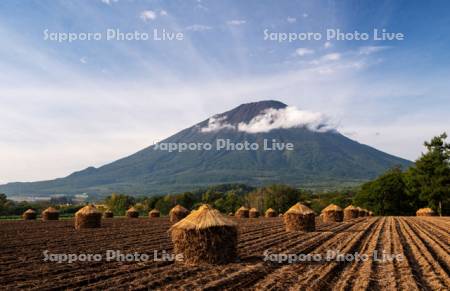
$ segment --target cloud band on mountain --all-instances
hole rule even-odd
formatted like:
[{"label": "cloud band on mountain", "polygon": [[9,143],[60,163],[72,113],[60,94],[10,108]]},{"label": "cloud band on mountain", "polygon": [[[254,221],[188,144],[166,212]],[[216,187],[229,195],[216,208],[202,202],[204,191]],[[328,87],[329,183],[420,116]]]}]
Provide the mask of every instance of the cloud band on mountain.
[{"label": "cloud band on mountain", "polygon": [[323,114],[318,112],[313,112],[304,110],[300,110],[294,106],[289,106],[287,107],[278,109],[270,108],[263,111],[258,115],[251,119],[248,123],[242,122],[234,125],[227,122],[227,116],[214,116],[209,119],[206,127],[200,128],[201,132],[215,132],[224,129],[230,129],[250,133],[262,133],[277,129],[285,129],[299,127],[305,127],[312,131],[323,132],[334,130],[334,126],[330,125],[329,119]]},{"label": "cloud band on mountain", "polygon": [[208,119],[208,126],[206,127],[201,128],[201,132],[213,132],[218,131],[224,129],[235,129],[235,126],[232,125],[226,122],[226,116],[214,116]]}]

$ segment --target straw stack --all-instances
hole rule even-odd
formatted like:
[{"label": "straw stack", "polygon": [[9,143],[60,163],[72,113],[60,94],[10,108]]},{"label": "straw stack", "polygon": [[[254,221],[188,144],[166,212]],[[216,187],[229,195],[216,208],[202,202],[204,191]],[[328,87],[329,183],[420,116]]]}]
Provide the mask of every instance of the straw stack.
[{"label": "straw stack", "polygon": [[272,208],[268,208],[270,209],[267,209],[265,213],[265,217],[276,217],[277,215],[275,211],[275,210],[272,209]]},{"label": "straw stack", "polygon": [[283,216],[285,225],[286,231],[305,231],[309,232],[315,230],[315,215],[313,210],[303,204],[297,203],[288,210]]},{"label": "straw stack", "polygon": [[56,209],[52,207],[49,207],[43,211],[42,214],[42,220],[46,221],[51,220],[58,220],[59,218],[59,211]]},{"label": "straw stack", "polygon": [[416,216],[434,216],[437,214],[430,208],[422,208],[418,210],[417,209]]},{"label": "straw stack", "polygon": [[170,222],[175,223],[181,220],[186,217],[189,213],[189,212],[187,209],[180,205],[177,205],[171,209],[169,213],[170,221]]},{"label": "straw stack", "polygon": [[344,209],[344,219],[345,221],[353,219],[358,217],[359,212],[357,208],[352,205],[350,205]]},{"label": "straw stack", "polygon": [[103,214],[104,218],[112,218],[114,217],[114,213],[109,209],[107,209]]},{"label": "straw stack", "polygon": [[357,207],[358,213],[358,217],[363,217],[367,216],[366,214],[366,210],[360,207]]},{"label": "straw stack", "polygon": [[202,205],[198,210],[194,211],[182,220],[172,226],[170,230],[172,240],[176,254],[182,254],[184,263],[189,264],[209,263],[210,264],[224,264],[235,260],[237,255],[237,224],[217,210],[208,205]]},{"label": "straw stack", "polygon": [[337,205],[333,204],[330,204],[330,205],[323,209],[321,215],[322,221],[325,222],[341,222],[343,221],[344,213],[342,209],[342,208]]},{"label": "straw stack", "polygon": [[158,209],[154,209],[150,211],[149,214],[148,214],[150,218],[156,218],[160,217],[160,211]]},{"label": "straw stack", "polygon": [[247,208],[243,206],[241,207],[236,211],[235,216],[238,218],[248,218],[249,216],[249,212],[248,208]]},{"label": "straw stack", "polygon": [[88,205],[76,212],[75,217],[75,228],[77,229],[90,228],[96,228],[101,227],[102,212],[98,211],[96,207],[92,205]]},{"label": "straw stack", "polygon": [[137,218],[139,217],[139,213],[137,209],[133,207],[129,208],[126,212],[126,217],[129,218]]},{"label": "straw stack", "polygon": [[251,208],[249,211],[249,217],[252,218],[258,218],[260,215],[259,211],[255,208]]},{"label": "straw stack", "polygon": [[31,209],[29,209],[25,211],[22,215],[23,219],[26,220],[35,220],[37,218],[37,214],[35,210]]}]

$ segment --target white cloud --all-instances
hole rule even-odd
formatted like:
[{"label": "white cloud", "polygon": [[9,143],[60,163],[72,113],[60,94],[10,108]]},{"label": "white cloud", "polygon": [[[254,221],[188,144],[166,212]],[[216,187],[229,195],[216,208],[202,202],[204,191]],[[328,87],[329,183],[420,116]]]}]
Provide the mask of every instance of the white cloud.
[{"label": "white cloud", "polygon": [[332,47],[332,43],[328,41],[324,43],[324,48],[327,48],[325,49]]},{"label": "white cloud", "polygon": [[145,10],[140,13],[140,18],[144,21],[155,20],[157,18],[157,14],[154,11],[150,10]]},{"label": "white cloud", "polygon": [[161,10],[160,13],[161,16],[167,16],[168,14],[166,10]]},{"label": "white cloud", "polygon": [[322,60],[327,61],[337,61],[341,59],[341,54],[339,53],[329,53],[331,54],[327,54],[322,57]]},{"label": "white cloud", "polygon": [[323,115],[322,113],[300,110],[293,106],[289,106],[285,108],[276,109],[271,108],[264,111],[247,123],[238,123],[238,130],[244,132],[253,133],[268,132],[275,129],[283,129],[299,127],[305,127],[311,130],[323,132],[334,129],[329,124],[328,118]]},{"label": "white cloud", "polygon": [[297,49],[296,50],[296,55],[300,56],[304,56],[309,55],[314,53],[314,50],[306,48],[299,48]]},{"label": "white cloud", "polygon": [[200,129],[201,132],[213,132],[218,131],[224,129],[235,129],[235,127],[230,124],[226,122],[226,116],[218,117],[220,116],[214,116],[208,119],[208,126]]},{"label": "white cloud", "polygon": [[116,3],[119,1],[117,0],[101,0],[101,2],[105,4],[110,5],[114,2]]},{"label": "white cloud", "polygon": [[382,51],[391,48],[387,46],[362,46],[364,47],[360,47],[358,51],[360,55],[368,55]]},{"label": "white cloud", "polygon": [[229,20],[231,21],[227,21],[227,23],[228,25],[237,26],[241,25],[246,23],[246,20]]},{"label": "white cloud", "polygon": [[197,31],[195,32],[201,31],[205,31],[210,30],[213,28],[210,26],[198,24],[193,24],[195,25],[188,26],[184,29],[191,31]]},{"label": "white cloud", "polygon": [[295,23],[297,19],[294,17],[287,17],[287,22],[290,23]]},{"label": "white cloud", "polygon": [[86,57],[82,57],[81,59],[80,57],[80,62],[84,64],[88,63],[87,62],[87,58]]},{"label": "white cloud", "polygon": [[301,15],[305,18],[309,17],[309,14],[305,13],[304,13]]},{"label": "white cloud", "polygon": [[256,116],[247,123],[243,122],[239,123],[237,126],[227,123],[227,116],[213,116],[208,121],[208,126],[204,127],[199,130],[202,132],[215,132],[224,129],[228,129],[251,133],[262,133],[277,129],[283,129],[299,127],[305,127],[313,131],[323,132],[335,129],[330,124],[328,119],[324,114],[320,113],[297,109],[295,106],[287,106],[289,107],[278,109],[270,108],[265,110]]}]

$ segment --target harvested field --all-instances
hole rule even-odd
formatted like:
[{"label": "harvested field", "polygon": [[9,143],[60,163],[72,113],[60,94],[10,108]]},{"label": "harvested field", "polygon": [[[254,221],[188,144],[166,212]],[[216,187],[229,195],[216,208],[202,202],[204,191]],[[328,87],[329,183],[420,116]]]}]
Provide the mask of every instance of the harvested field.
[{"label": "harvested field", "polygon": [[[43,252],[47,249],[49,254],[102,254],[105,259],[106,250],[117,250],[123,253],[153,254],[154,251],[172,253],[172,244],[167,230],[172,226],[168,218],[152,219],[146,218],[128,219],[120,218],[104,220],[101,228],[75,231],[72,220],[54,221],[0,221],[0,285],[4,290],[21,288],[45,290],[52,289],[158,289],[164,290],[209,288],[213,289],[294,290],[393,290],[398,289],[421,290],[450,290],[450,217],[363,217],[340,223],[321,223],[316,220],[316,230],[312,232],[285,232],[282,217],[255,219],[232,219],[238,222],[238,261],[229,264],[216,266],[205,265],[185,266],[179,262],[150,260],[139,262],[116,261],[64,262],[45,262]],[[331,250],[338,250],[343,254],[368,254],[368,260],[338,261],[282,262],[264,261],[266,249],[272,254],[320,254],[324,256]],[[399,255],[400,260],[381,260],[383,251],[388,255]],[[379,256],[372,257],[376,250]]]}]

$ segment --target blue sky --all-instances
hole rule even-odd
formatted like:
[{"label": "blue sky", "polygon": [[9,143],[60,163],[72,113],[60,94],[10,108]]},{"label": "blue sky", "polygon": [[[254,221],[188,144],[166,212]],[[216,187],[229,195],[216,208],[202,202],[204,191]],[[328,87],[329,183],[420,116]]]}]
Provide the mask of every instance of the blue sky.
[{"label": "blue sky", "polygon": [[[299,108],[327,114],[344,135],[392,154],[413,160],[421,154],[423,141],[450,128],[450,65],[450,22],[448,1],[296,1],[138,1],[124,0],[46,1],[20,1],[4,0],[0,5],[0,182],[40,180],[63,176],[92,165],[98,166],[132,153],[197,122],[243,103],[266,99],[276,99]],[[152,34],[154,29],[183,34],[183,41],[118,41],[110,40],[61,42],[44,40],[44,31],[56,33],[104,33],[108,29],[118,29],[123,32],[139,31]],[[403,41],[353,41],[319,40],[283,42],[264,40],[264,31],[275,33],[302,33],[313,32],[325,35],[327,29],[339,29],[344,32],[366,32],[372,35],[373,29],[405,34]]]}]

